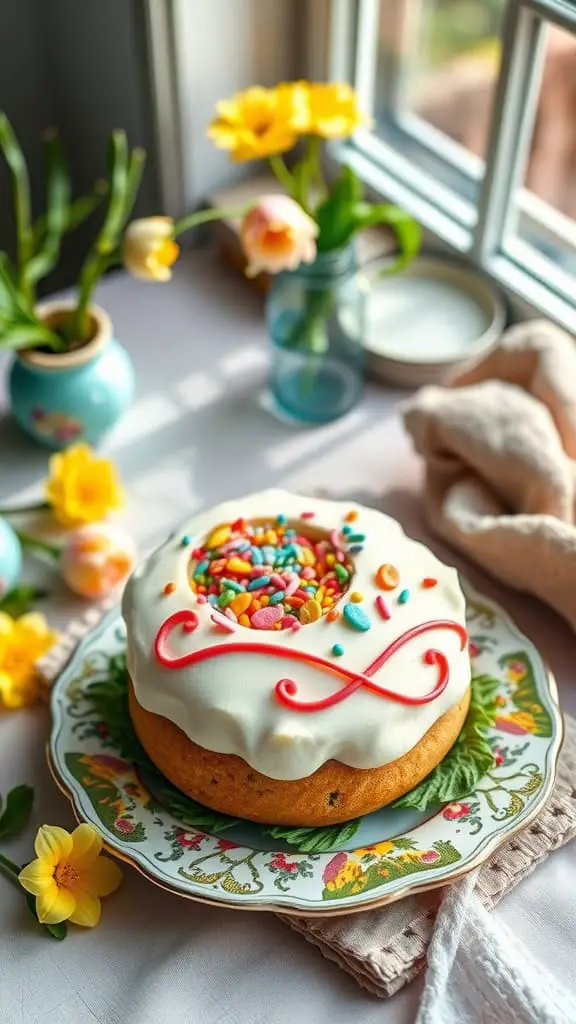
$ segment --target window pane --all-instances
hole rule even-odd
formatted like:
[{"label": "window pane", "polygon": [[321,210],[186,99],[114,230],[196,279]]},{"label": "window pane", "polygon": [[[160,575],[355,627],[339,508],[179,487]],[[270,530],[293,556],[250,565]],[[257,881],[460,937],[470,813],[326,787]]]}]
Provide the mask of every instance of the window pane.
[{"label": "window pane", "polygon": [[[566,276],[565,286],[574,298],[576,283],[573,276],[576,272],[576,37],[554,26],[548,26],[545,55],[539,99],[532,135],[523,186],[516,195],[513,212],[507,227],[506,248],[514,247],[516,239],[532,248],[537,256],[549,262],[553,269]],[[546,275],[546,268],[542,264],[541,273]]]},{"label": "window pane", "polygon": [[[380,0],[380,33],[377,63],[375,113],[378,133],[391,144],[400,147],[444,182],[471,199],[476,198],[489,131],[494,92],[500,64],[500,28],[506,0]],[[450,163],[460,170],[460,174],[451,171]],[[425,149],[433,151],[437,157],[426,155]]]}]

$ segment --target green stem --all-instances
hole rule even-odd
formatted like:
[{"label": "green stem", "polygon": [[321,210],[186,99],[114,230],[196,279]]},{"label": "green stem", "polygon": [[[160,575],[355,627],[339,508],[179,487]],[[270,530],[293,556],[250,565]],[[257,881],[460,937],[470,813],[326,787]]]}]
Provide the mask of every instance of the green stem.
[{"label": "green stem", "polygon": [[90,299],[98,280],[106,267],[107,256],[101,255],[98,251],[94,251],[85,262],[80,276],[78,292],[78,302],[72,323],[73,329],[73,336],[78,340],[83,340],[87,337],[90,323],[89,308]]},{"label": "green stem", "polygon": [[255,204],[255,200],[250,204],[227,210],[223,210],[215,208],[206,209],[197,211],[181,218],[174,223],[173,233],[173,237],[177,237],[189,230],[202,224],[217,220],[232,219],[238,219],[243,217],[251,208]]},{"label": "green stem", "polygon": [[18,876],[20,874],[21,868],[13,862],[1,854],[0,855],[0,867],[8,877],[17,882]]},{"label": "green stem", "polygon": [[48,555],[56,561],[60,560],[61,552],[59,547],[48,542],[34,537],[22,531],[15,531],[18,538],[23,548],[26,549],[37,550]]},{"label": "green stem", "polygon": [[294,189],[294,179],[283,159],[278,153],[269,158],[269,164],[276,178],[290,196],[292,196]]},{"label": "green stem", "polygon": [[523,771],[517,772],[510,776],[495,777],[491,771],[486,772],[486,777],[490,778],[499,788],[503,788],[501,783],[506,782],[512,781],[518,778],[522,778],[524,774]]},{"label": "green stem", "polygon": [[322,168],[321,161],[321,139],[317,136],[309,136],[308,141],[308,158],[310,169],[311,180],[315,183],[320,192],[320,202],[327,195],[327,187]]},{"label": "green stem", "polygon": [[29,506],[23,506],[15,508],[0,508],[0,515],[4,515],[6,516],[16,514],[47,510],[52,506],[47,502],[40,502]]},{"label": "green stem", "polygon": [[87,341],[90,323],[90,305],[93,292],[99,279],[106,269],[109,255],[114,252],[118,245],[120,236],[135,200],[144,165],[145,153],[140,148],[134,149],[129,157],[126,133],[122,130],[116,130],[112,132],[109,150],[110,180],[111,184],[108,207],[103,224],[81,270],[78,289],[78,300],[72,320],[72,333],[70,340]]}]

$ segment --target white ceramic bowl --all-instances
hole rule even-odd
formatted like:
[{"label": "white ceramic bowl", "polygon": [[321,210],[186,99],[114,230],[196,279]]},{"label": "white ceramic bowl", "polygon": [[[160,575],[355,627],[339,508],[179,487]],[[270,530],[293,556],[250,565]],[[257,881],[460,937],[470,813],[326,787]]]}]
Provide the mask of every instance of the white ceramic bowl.
[{"label": "white ceramic bowl", "polygon": [[440,383],[460,365],[485,352],[497,343],[506,323],[506,311],[504,301],[497,288],[481,273],[437,256],[422,256],[414,261],[407,270],[398,275],[385,276],[382,272],[386,264],[380,261],[363,268],[369,284],[368,322],[365,342],[369,372],[380,379],[405,387],[415,387],[431,383]]}]

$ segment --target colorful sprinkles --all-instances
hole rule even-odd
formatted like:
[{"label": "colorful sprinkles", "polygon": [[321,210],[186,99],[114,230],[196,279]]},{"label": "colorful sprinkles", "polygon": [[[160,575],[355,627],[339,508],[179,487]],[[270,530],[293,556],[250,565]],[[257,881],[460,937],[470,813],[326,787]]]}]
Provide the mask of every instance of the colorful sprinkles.
[{"label": "colorful sprinkles", "polygon": [[379,587],[384,590],[393,590],[398,586],[399,580],[399,572],[397,568],[391,564],[385,563],[380,566],[376,573],[376,582]]},{"label": "colorful sprinkles", "polygon": [[[287,515],[280,512],[269,522],[251,523],[240,517],[233,522],[215,527],[203,545],[193,548],[191,556],[189,582],[199,604],[210,604],[212,624],[231,633],[239,626],[259,630],[297,630],[324,617],[329,624],[339,618],[340,612],[336,606],[347,590],[353,574],[351,556],[362,551],[367,536],[350,525],[358,519],[358,510],[352,509],[343,516],[343,526],[329,530],[328,536],[316,540],[290,525]],[[363,633],[372,627],[370,616],[361,605],[365,595],[353,590],[342,610],[347,626]],[[374,572],[375,581],[379,589],[390,592],[400,586],[400,572],[392,563],[383,563]],[[377,595],[374,603],[380,619],[387,621],[391,618],[392,608],[382,595]],[[410,597],[410,590],[404,587],[397,595],[396,604],[405,605]],[[420,579],[422,589],[433,589],[439,581],[432,576]],[[176,591],[176,584],[168,581],[162,590],[166,596]],[[340,658],[345,648],[336,642],[331,649],[333,655]],[[193,539],[185,533],[179,540],[180,547],[189,547]],[[300,513],[301,521],[311,520],[316,516],[312,510]],[[197,623],[188,623],[185,631],[195,629]]]},{"label": "colorful sprinkles", "polygon": [[361,632],[367,632],[371,627],[371,621],[368,615],[358,604],[347,603],[344,607],[343,612],[344,617],[347,623],[354,629]]},{"label": "colorful sprinkles", "polygon": [[[295,629],[328,616],[347,589],[353,572],[350,542],[355,535],[338,528],[331,530],[328,537],[314,539],[290,525],[287,515],[279,513],[269,522],[252,523],[241,519],[215,527],[204,544],[193,549],[188,581],[199,602],[208,602],[214,609],[213,622],[222,628],[233,629],[238,624],[247,628],[266,630]],[[301,519],[312,518],[312,514],[302,513]],[[361,595],[356,594],[353,600],[362,600]],[[226,625],[221,621],[226,615],[228,620]]]},{"label": "colorful sprinkles", "polygon": [[376,606],[381,618],[385,620],[389,620],[391,616],[391,612],[389,607],[384,599],[381,595],[378,595],[375,600]]}]

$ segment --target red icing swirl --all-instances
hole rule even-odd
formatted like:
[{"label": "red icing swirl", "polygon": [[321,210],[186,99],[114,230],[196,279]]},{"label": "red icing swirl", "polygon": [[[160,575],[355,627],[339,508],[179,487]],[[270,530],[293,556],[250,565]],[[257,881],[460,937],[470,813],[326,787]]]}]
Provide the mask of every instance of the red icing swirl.
[{"label": "red icing swirl", "polygon": [[449,666],[446,655],[430,647],[423,656],[424,663],[438,668],[438,677],[435,685],[428,693],[420,696],[409,696],[379,685],[371,678],[396,652],[418,636],[431,631],[442,629],[456,632],[460,640],[460,649],[464,649],[468,638],[466,631],[461,625],[451,620],[434,620],[417,625],[399,636],[361,673],[349,671],[343,666],[300,650],[291,650],[281,645],[254,641],[221,643],[174,657],[170,652],[168,642],[171,632],[180,625],[185,631],[197,617],[191,609],[182,609],[168,617],[158,631],[154,645],[155,657],[167,669],[180,669],[230,653],[251,653],[276,656],[305,662],[313,666],[321,667],[347,681],[346,685],[330,695],[317,701],[308,702],[297,699],[298,687],[293,680],[285,678],[276,681],[275,690],[277,699],[292,710],[303,712],[318,711],[335,705],[346,699],[362,686],[377,695],[403,704],[415,706],[428,703],[440,696],[449,682]]}]

